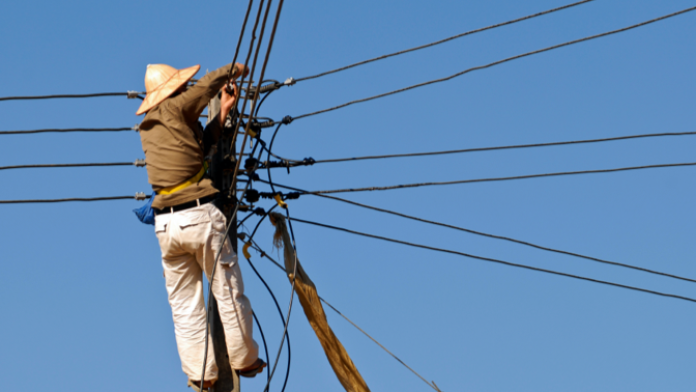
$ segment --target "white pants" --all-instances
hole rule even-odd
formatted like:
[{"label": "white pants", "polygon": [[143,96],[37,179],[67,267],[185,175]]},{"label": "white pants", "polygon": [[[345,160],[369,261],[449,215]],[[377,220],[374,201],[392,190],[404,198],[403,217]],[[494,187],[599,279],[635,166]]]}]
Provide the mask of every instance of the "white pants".
[{"label": "white pants", "polygon": [[[203,270],[209,280],[217,254],[224,237],[226,226],[226,218],[211,202],[200,206],[172,213],[156,215],[155,220],[155,231],[161,247],[163,268],[169,300],[172,309],[177,345],[184,373],[192,380],[200,381],[205,341],[206,319],[202,275]],[[233,369],[240,369],[252,365],[258,356],[258,344],[253,340],[252,313],[250,302],[244,294],[244,286],[236,255],[229,241],[225,241],[213,282],[213,294],[218,303],[219,312],[224,329],[230,363]],[[212,339],[209,340],[205,380],[216,380],[218,371],[214,356]]]}]

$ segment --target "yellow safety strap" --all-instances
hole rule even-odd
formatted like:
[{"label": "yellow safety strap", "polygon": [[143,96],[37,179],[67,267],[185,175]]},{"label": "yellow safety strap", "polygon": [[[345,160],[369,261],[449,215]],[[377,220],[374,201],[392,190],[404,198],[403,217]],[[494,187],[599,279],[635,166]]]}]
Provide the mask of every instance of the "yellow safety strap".
[{"label": "yellow safety strap", "polygon": [[178,185],[170,187],[164,188],[158,191],[157,194],[162,195],[167,195],[172,194],[186,188],[191,185],[197,182],[202,178],[205,173],[207,168],[207,164],[204,164],[200,171],[196,175],[182,183]]},{"label": "yellow safety strap", "polygon": [[276,194],[274,197],[278,204],[281,208],[287,208],[287,204],[283,201],[280,194]]},{"label": "yellow safety strap", "polygon": [[246,242],[242,250],[245,258],[248,260],[252,257],[251,256],[248,250],[251,245],[251,243],[250,242]]}]

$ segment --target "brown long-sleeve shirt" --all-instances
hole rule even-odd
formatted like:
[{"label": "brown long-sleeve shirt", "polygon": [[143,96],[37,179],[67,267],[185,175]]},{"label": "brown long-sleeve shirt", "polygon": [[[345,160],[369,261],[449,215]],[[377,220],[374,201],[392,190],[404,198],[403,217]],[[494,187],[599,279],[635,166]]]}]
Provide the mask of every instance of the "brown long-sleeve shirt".
[{"label": "brown long-sleeve shirt", "polygon": [[[150,183],[155,191],[178,185],[195,176],[203,167],[204,153],[199,143],[203,138],[199,126],[199,117],[209,102],[227,81],[227,76],[233,64],[229,64],[206,75],[186,91],[167,99],[149,111],[139,126],[142,145],[146,158],[148,178]],[[202,180],[170,195],[157,195],[151,205],[158,209],[183,203],[214,194],[219,192],[208,178]],[[220,129],[218,121],[213,120],[205,130],[211,132],[214,140],[219,137]],[[238,75],[236,68],[234,77]]]}]

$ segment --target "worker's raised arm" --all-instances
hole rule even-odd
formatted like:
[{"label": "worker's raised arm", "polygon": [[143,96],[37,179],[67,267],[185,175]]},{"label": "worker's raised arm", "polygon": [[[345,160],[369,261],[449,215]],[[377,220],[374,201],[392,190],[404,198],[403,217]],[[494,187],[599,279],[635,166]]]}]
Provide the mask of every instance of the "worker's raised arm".
[{"label": "worker's raised arm", "polygon": [[172,98],[174,104],[180,107],[184,115],[188,118],[197,119],[210,101],[227,82],[230,70],[234,65],[234,70],[232,73],[232,79],[236,79],[243,74],[247,75],[249,71],[245,65],[237,63],[235,64],[229,64],[207,74],[200,79],[196,84],[185,91],[178,96]]}]

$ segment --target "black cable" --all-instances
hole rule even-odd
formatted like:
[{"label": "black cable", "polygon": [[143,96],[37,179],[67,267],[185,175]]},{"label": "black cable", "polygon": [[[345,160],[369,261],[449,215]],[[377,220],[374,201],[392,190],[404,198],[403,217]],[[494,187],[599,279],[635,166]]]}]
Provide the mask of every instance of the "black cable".
[{"label": "black cable", "polygon": [[627,27],[583,38],[567,42],[542,49],[518,55],[501,60],[481,66],[473,67],[450,76],[421,83],[400,89],[370,97],[352,101],[330,108],[302,115],[294,118],[295,120],[335,110],[351,105],[376,99],[403,92],[420,87],[450,80],[473,71],[484,69],[514,60],[575,44],[618,33],[633,29],[696,10],[696,6],[687,9]]},{"label": "black cable", "polygon": [[[114,197],[107,197],[85,198],[76,198],[54,199],[44,199],[22,200],[0,200],[0,204],[9,204],[32,203],[45,203],[68,202],[74,202],[72,201],[83,202],[102,201],[113,200],[132,199],[138,200],[138,198],[134,196],[118,196]],[[149,195],[141,195],[140,197],[143,199],[152,197]]]},{"label": "black cable", "polygon": [[500,150],[541,147],[578,144],[602,142],[654,137],[696,135],[696,132],[670,132],[668,133],[659,133],[632,135],[608,138],[580,140],[559,142],[529,144],[502,146],[474,148],[442,151],[400,154],[380,155],[333,159],[315,160],[315,163],[330,163],[350,161],[379,159],[423,156],[465,153]]},{"label": "black cable", "polygon": [[[425,382],[436,390],[440,391],[434,383],[432,385],[423,377],[399,358],[379,342],[360,327],[323,298],[319,296],[319,299],[342,317],[357,329],[365,335],[404,366]],[[271,257],[258,246],[258,244],[254,244],[254,249],[260,253],[261,257],[265,257],[275,265],[280,268],[283,272],[287,274],[287,271],[275,260]]]},{"label": "black cable", "polygon": [[252,314],[258,328],[261,335],[264,347],[264,352],[265,350],[266,357],[268,357],[268,349],[264,334],[259,321],[254,311],[252,309]]},{"label": "black cable", "polygon": [[562,276],[608,285],[641,292],[688,301],[696,303],[696,299],[672,294],[664,293],[636,287],[584,277],[576,275],[519,264],[509,262],[491,258],[484,257],[446,249],[417,244],[385,237],[364,233],[343,228],[295,218],[291,219],[299,222],[354,234],[367,237],[414,247],[452,254],[480,260],[487,261],[504,265]]},{"label": "black cable", "polygon": [[128,92],[124,93],[118,92],[113,93],[106,93],[84,94],[67,94],[55,95],[33,96],[22,96],[0,97],[0,101],[19,100],[32,100],[45,99],[68,98],[88,98],[95,97],[118,96],[126,96],[130,98],[136,98],[138,94],[147,94],[144,92]]},{"label": "black cable", "polygon": [[57,133],[80,132],[110,132],[131,131],[138,130],[137,126],[133,127],[113,128],[82,128],[60,129],[51,129],[29,130],[0,131],[0,135],[19,134],[51,133]]},{"label": "black cable", "polygon": [[692,166],[696,165],[696,162],[692,163],[686,163],[664,164],[608,169],[549,173],[505,177],[476,179],[438,182],[431,182],[379,187],[352,188],[333,190],[313,191],[308,194],[324,194],[350,192],[373,191],[379,191],[427,186],[434,186],[475,183],[514,180],[547,177],[584,174],[590,174],[616,172],[647,169],[673,167]]},{"label": "black cable", "polygon": [[[696,280],[680,276],[631,265],[597,258],[576,253],[551,248],[512,238],[473,230],[461,227],[424,219],[393,211],[372,206],[332,196],[324,195],[313,195],[350,204],[363,208],[369,209],[421,222],[461,231],[476,235],[503,240],[543,250],[585,259],[597,262],[631,269],[690,282],[696,283]],[[297,188],[276,184],[276,186],[306,193],[306,191]]]},{"label": "black cable", "polygon": [[535,18],[541,16],[587,3],[594,0],[585,0],[560,7],[541,12],[516,19],[463,33],[434,42],[397,52],[381,56],[367,60],[315,75],[297,79],[296,82],[299,82],[324,76],[376,61],[407,53],[431,47],[459,38],[488,30],[500,27]]},{"label": "black cable", "polygon": [[233,58],[232,65],[228,74],[228,80],[232,78],[232,73],[235,67],[235,66],[241,45],[250,12],[252,8],[254,0],[249,0],[249,3],[240,34],[239,33],[238,43],[235,50],[235,54]]},{"label": "black cable", "polygon": [[26,165],[4,166],[0,166],[0,170],[20,169],[27,168],[58,168],[81,167],[95,167],[118,166],[139,166],[132,162],[117,162],[115,163],[89,163],[67,164],[44,164]]}]

